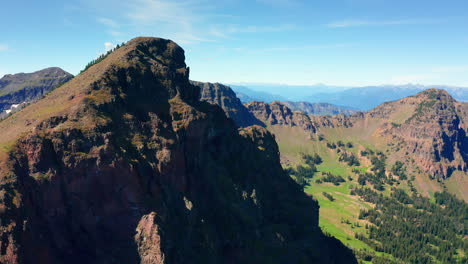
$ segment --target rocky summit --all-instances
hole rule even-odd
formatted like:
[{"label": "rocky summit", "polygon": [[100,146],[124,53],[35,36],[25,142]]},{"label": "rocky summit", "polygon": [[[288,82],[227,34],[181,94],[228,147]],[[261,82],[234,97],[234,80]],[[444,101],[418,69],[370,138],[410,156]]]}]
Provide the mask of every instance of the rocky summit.
[{"label": "rocky summit", "polygon": [[74,76],[57,67],[53,67],[30,73],[22,73],[11,75],[12,74],[6,75],[0,79],[0,116],[13,112],[21,105],[38,99],[58,86],[70,80]]},{"label": "rocky summit", "polygon": [[0,122],[0,250],[1,263],[291,263],[357,263],[352,253],[336,240],[323,235],[318,225],[318,205],[281,169],[278,147],[272,135],[261,126],[252,126],[239,130],[221,108],[199,100],[201,90],[190,83],[183,49],[170,40],[146,37],[133,39],[84,72],[38,101]]},{"label": "rocky summit", "polygon": [[382,105],[376,108],[367,115],[379,117],[380,116],[386,121],[380,128],[379,134],[384,137],[391,137],[396,143],[391,144],[393,152],[397,155],[410,155],[414,159],[414,164],[434,178],[448,178],[455,170],[468,172],[468,139],[466,135],[468,128],[468,115],[466,109],[466,103],[460,103],[454,100],[445,90],[429,89],[416,95]]},{"label": "rocky summit", "polygon": [[350,116],[312,117],[312,123],[316,126],[319,133],[331,133],[327,129],[338,129],[349,128],[348,134],[354,134],[358,137],[373,144],[381,149],[386,150],[392,159],[405,161],[408,165],[420,174],[428,175],[432,178],[445,179],[451,176],[454,171],[468,173],[468,139],[466,135],[468,128],[468,118],[467,103],[457,102],[444,90],[438,89],[429,89],[412,96],[406,97],[402,99],[385,103],[367,112],[359,112]]}]

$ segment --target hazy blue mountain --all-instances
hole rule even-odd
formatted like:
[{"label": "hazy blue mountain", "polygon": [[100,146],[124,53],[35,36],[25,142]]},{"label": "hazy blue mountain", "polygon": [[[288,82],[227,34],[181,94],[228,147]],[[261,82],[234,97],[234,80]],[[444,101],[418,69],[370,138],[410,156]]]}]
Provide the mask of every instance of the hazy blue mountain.
[{"label": "hazy blue mountain", "polygon": [[350,107],[337,106],[332,104],[326,103],[317,103],[301,102],[297,102],[285,101],[284,104],[293,110],[297,111],[301,111],[311,115],[335,115],[339,114],[350,115],[359,111]]},{"label": "hazy blue mountain", "polygon": [[434,88],[443,89],[453,96],[457,101],[468,101],[468,88],[444,86],[402,85],[404,86],[378,86],[358,87],[345,90],[340,92],[315,94],[304,98],[304,101],[313,102],[324,102],[338,105],[342,105],[363,110],[369,110],[387,101],[392,101],[416,94],[430,87]]},{"label": "hazy blue mountain", "polygon": [[287,100],[286,98],[280,95],[274,94],[269,93],[252,89],[251,89],[247,87],[236,85],[229,85],[236,94],[239,99],[244,103],[250,102],[253,101],[261,101],[269,103],[275,101],[283,101]]},{"label": "hazy blue mountain", "polygon": [[292,101],[299,102],[304,101],[312,103],[326,103],[353,108],[361,110],[369,110],[387,101],[392,101],[416,94],[424,90],[431,88],[443,89],[453,96],[457,101],[468,102],[468,88],[439,85],[415,85],[411,84],[401,85],[384,85],[359,87],[329,86],[324,84],[320,84],[308,86],[296,86],[265,84],[266,85],[256,84],[246,84],[246,86],[230,85],[242,102],[259,101],[269,102],[276,101]]},{"label": "hazy blue mountain", "polygon": [[289,107],[293,110],[302,111],[308,114],[315,115],[331,115],[342,114],[349,115],[354,113],[358,111],[358,109],[343,106],[339,106],[327,103],[313,103],[301,101],[293,102],[295,101],[288,101],[282,96],[261,91],[257,91],[243,86],[230,85],[231,89],[236,93],[237,98],[239,98],[242,103],[247,103],[255,101],[259,101],[269,103],[276,101],[280,101]]},{"label": "hazy blue mountain", "polygon": [[[235,93],[243,93],[248,96],[255,98],[252,94],[252,92],[257,93],[263,93],[265,97],[267,95],[275,97],[272,101],[278,100],[283,101],[287,100],[290,101],[303,101],[304,97],[312,95],[317,93],[328,92],[335,92],[344,90],[350,88],[348,87],[332,86],[323,84],[305,85],[296,85],[274,84],[268,84],[244,83],[242,84],[233,84],[229,85],[237,92]],[[248,90],[243,91],[239,89],[239,91],[236,90],[236,87],[241,87]]]}]

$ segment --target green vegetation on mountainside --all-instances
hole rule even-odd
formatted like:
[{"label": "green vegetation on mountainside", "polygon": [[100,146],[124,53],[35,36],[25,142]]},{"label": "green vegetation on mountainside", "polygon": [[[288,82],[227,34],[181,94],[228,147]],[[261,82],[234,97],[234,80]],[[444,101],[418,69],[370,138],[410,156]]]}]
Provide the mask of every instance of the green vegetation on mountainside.
[{"label": "green vegetation on mountainside", "polygon": [[[349,137],[341,140],[338,134],[331,137],[327,135],[312,139],[296,128],[275,126],[270,126],[269,130],[275,134],[281,152],[283,164],[295,179],[294,169],[303,166],[312,170],[302,183],[307,193],[312,195],[320,204],[320,226],[324,232],[337,238],[354,250],[361,263],[462,263],[466,261],[467,241],[460,232],[436,233],[428,235],[435,245],[428,246],[434,249],[423,255],[421,245],[408,245],[416,238],[425,237],[426,229],[420,229],[417,222],[412,222],[413,228],[400,218],[390,221],[394,215],[399,215],[403,211],[411,215],[416,212],[423,217],[422,222],[434,215],[440,218],[434,221],[434,225],[443,228],[454,225],[456,218],[463,227],[467,222],[467,211],[445,217],[440,214],[452,212],[442,210],[447,205],[436,204],[437,197],[447,200],[452,204],[465,204],[447,193],[432,192],[430,198],[423,197],[415,187],[416,181],[415,175],[400,161],[388,160],[386,154],[367,142]],[[375,194],[381,199],[370,199],[363,194],[368,192]],[[363,212],[372,212],[374,217],[363,217]],[[396,225],[392,237],[389,232],[392,225]],[[414,210],[415,203],[425,205]],[[320,161],[316,163],[311,162],[310,156]],[[387,209],[382,210],[383,203]],[[392,247],[384,246],[385,242]],[[450,242],[446,241],[450,237]]]}]

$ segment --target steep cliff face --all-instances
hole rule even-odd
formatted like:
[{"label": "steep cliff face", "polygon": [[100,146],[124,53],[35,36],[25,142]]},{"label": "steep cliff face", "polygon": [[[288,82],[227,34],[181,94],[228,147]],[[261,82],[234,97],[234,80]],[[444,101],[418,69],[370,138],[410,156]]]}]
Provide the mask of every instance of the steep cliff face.
[{"label": "steep cliff face", "polygon": [[351,253],[335,240],[324,236],[318,226],[318,204],[303,193],[281,168],[277,144],[271,134],[258,125],[239,130],[219,107],[200,101],[199,88],[190,84],[183,50],[172,41],[156,38],[137,38],[118,49],[103,60],[44,98],[1,122],[0,130],[4,133],[0,140],[0,263],[356,263]]},{"label": "steep cliff face", "polygon": [[350,116],[312,117],[313,124],[320,130],[330,128],[351,128],[358,137],[363,137],[370,142],[380,145],[387,143],[392,147],[388,148],[389,154],[400,160],[408,159],[415,162],[411,163],[433,178],[448,178],[454,170],[468,172],[467,164],[468,160],[467,117],[466,104],[455,101],[445,90],[429,89],[418,94],[395,101],[385,103],[365,113],[357,113]]},{"label": "steep cliff face", "polygon": [[267,103],[254,101],[249,103],[245,104],[247,108],[256,118],[269,125],[274,125],[295,126],[300,127],[306,131],[311,133],[315,133],[316,129],[308,115],[302,112],[298,111],[293,111],[281,102],[274,102],[269,104]]},{"label": "steep cliff face", "polygon": [[196,86],[200,87],[200,100],[215,104],[221,107],[225,112],[228,117],[234,120],[237,125],[241,127],[245,127],[253,125],[257,125],[264,126],[264,124],[260,121],[252,114],[248,110],[241,102],[236,96],[235,92],[229,87],[218,83],[207,83],[192,81],[191,83]]},{"label": "steep cliff face", "polygon": [[[404,151],[414,158],[416,164],[433,177],[442,178],[449,177],[454,170],[468,171],[467,165],[468,159],[468,139],[466,135],[466,113],[464,113],[457,107],[458,103],[444,90],[430,89],[413,96],[375,109],[369,114],[388,116],[389,120],[382,128],[381,135],[390,135],[399,141],[404,142],[403,146]],[[399,105],[408,105],[414,108],[409,117],[404,120],[394,120],[395,113],[399,111],[392,110]]]},{"label": "steep cliff face", "polygon": [[42,96],[58,86],[70,80],[73,76],[59,68],[54,67],[45,69],[32,73],[22,73],[11,75],[6,75],[0,79],[0,114],[10,109],[13,105],[17,105],[41,98]]}]

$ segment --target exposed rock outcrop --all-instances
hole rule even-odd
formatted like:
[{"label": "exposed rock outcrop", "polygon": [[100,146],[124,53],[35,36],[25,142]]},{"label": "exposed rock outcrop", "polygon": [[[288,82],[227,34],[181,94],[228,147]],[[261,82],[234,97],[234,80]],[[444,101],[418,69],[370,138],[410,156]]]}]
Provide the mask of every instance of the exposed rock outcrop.
[{"label": "exposed rock outcrop", "polygon": [[254,101],[249,103],[245,104],[248,109],[256,118],[269,125],[275,125],[296,126],[301,128],[310,133],[315,133],[316,129],[308,115],[300,111],[293,111],[281,102],[274,102],[269,104],[267,103]]},{"label": "exposed rock outcrop", "polygon": [[457,110],[457,103],[445,90],[429,89],[414,96],[406,98],[389,105],[374,109],[370,114],[375,113],[378,115],[388,115],[386,111],[394,107],[404,104],[410,104],[415,106],[412,115],[401,123],[392,122],[386,125],[381,134],[385,135],[388,134],[400,141],[404,143],[404,148],[415,161],[417,165],[427,172],[433,177],[444,178],[449,177],[453,171],[458,170],[467,172],[468,152],[468,139],[466,135],[466,113]]},{"label": "exposed rock outcrop", "polygon": [[448,178],[454,170],[468,172],[468,139],[466,135],[468,117],[465,103],[460,103],[454,100],[446,91],[437,89],[428,89],[418,94],[395,101],[385,103],[367,112],[360,112],[349,116],[311,117],[315,126],[320,130],[321,128],[350,127],[355,127],[362,130],[362,134],[373,135],[375,141],[391,142],[394,147],[389,149],[389,155],[398,156],[400,161],[407,157],[414,161],[414,165],[418,166],[423,172],[434,178]]},{"label": "exposed rock outcrop", "polygon": [[304,194],[281,168],[277,144],[271,134],[262,127],[252,126],[239,131],[219,107],[200,101],[199,88],[190,84],[183,50],[172,41],[155,38],[136,38],[115,51],[106,58],[41,100],[0,122],[0,129],[4,136],[0,138],[0,263],[286,263],[357,263],[350,251],[336,240],[323,235],[318,226],[318,204]]},{"label": "exposed rock outcrop", "polygon": [[234,120],[236,124],[240,127],[245,127],[253,125],[257,125],[264,126],[264,124],[260,121],[252,114],[248,110],[241,102],[236,96],[235,92],[229,87],[218,83],[208,83],[192,81],[191,83],[201,88],[200,95],[200,100],[215,104],[221,107],[225,112],[228,117]]}]

